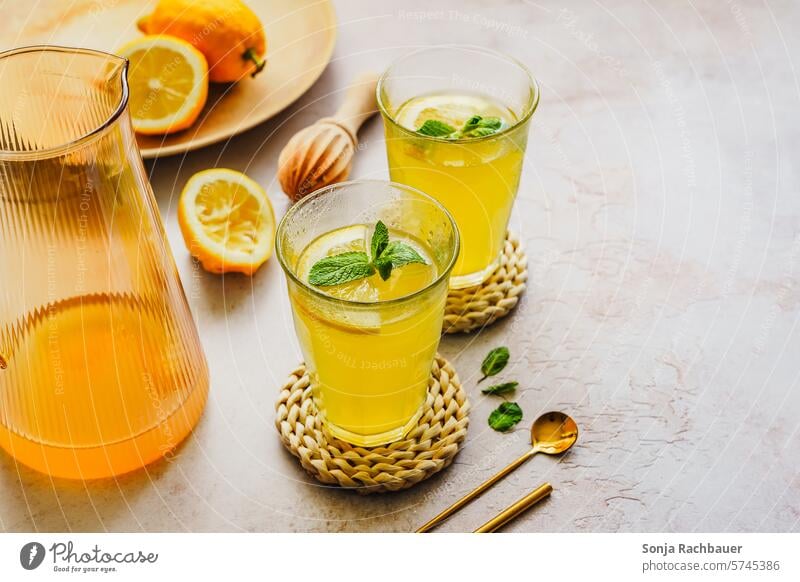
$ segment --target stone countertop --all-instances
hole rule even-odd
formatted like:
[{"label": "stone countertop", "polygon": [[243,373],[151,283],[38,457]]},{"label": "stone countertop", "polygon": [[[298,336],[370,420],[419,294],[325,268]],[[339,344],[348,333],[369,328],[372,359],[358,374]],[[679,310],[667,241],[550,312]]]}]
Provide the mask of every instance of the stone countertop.
[{"label": "stone countertop", "polygon": [[[799,90],[795,63],[800,55],[800,6],[789,1],[749,2],[745,0],[653,3],[612,0],[565,5],[554,1],[440,1],[342,0],[336,3],[340,30],[334,58],[319,82],[284,114],[226,143],[147,164],[169,237],[210,364],[213,385],[203,420],[173,458],[118,479],[97,483],[53,482],[0,455],[0,531],[411,531],[527,448],[527,424],[542,411],[559,408],[573,415],[582,429],[578,446],[561,460],[540,455],[444,524],[440,531],[469,531],[546,479],[556,488],[551,498],[512,524],[508,531],[800,531],[800,354],[798,257],[800,253]],[[198,269],[187,255],[176,221],[176,198],[191,173],[216,165],[244,171],[267,186],[278,216],[289,206],[275,178],[278,151],[294,132],[335,109],[349,80],[363,70],[381,71],[394,58],[417,47],[446,42],[470,43],[511,53],[529,65],[543,88],[535,119],[512,227],[527,241],[531,285],[514,315],[478,335],[443,338],[440,351],[456,365],[474,404],[467,443],[451,468],[406,492],[367,497],[323,487],[309,479],[280,444],[273,423],[273,406],[279,387],[300,357],[280,267],[274,258],[252,278],[212,276]],[[479,361],[491,347],[508,344],[513,361],[500,378],[519,380],[525,419],[511,435],[492,432],[484,421],[497,402],[478,394]],[[352,176],[387,178],[382,125],[377,117],[366,124]]]}]

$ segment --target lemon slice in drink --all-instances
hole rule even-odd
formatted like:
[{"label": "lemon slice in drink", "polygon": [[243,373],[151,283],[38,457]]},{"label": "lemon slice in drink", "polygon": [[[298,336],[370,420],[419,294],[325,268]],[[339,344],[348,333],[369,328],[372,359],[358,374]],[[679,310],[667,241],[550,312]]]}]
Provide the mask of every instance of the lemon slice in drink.
[{"label": "lemon slice in drink", "polygon": [[513,116],[510,111],[502,108],[493,102],[477,95],[441,94],[434,94],[413,99],[402,105],[397,113],[397,122],[408,129],[416,130],[429,120],[436,120],[446,123],[456,129],[460,129],[468,119],[475,115],[479,115],[483,117],[498,117],[508,123],[513,122]]},{"label": "lemon slice in drink", "polygon": [[187,128],[193,124],[198,117],[206,101],[208,90],[208,67],[205,57],[190,44],[182,40],[164,35],[154,35],[137,39],[123,46],[118,52],[129,60],[128,80],[130,89],[129,105],[133,127],[137,133],[149,135],[173,133]]},{"label": "lemon slice in drink", "polygon": [[215,273],[240,272],[251,276],[272,254],[275,229],[274,211],[266,193],[257,183],[242,173],[227,169],[210,169],[198,173],[191,177],[182,191],[178,208],[178,221],[187,247],[192,255],[198,259],[207,271]]}]

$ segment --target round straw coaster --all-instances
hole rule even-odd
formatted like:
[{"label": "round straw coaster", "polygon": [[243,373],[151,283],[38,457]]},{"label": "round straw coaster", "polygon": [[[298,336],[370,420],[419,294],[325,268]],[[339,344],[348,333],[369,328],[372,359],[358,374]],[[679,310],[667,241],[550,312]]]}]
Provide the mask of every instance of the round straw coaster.
[{"label": "round straw coaster", "polygon": [[417,424],[404,439],[388,445],[368,448],[351,445],[334,437],[323,426],[312,398],[309,376],[303,363],[293,371],[281,391],[276,407],[276,424],[282,443],[300,462],[304,469],[322,483],[355,490],[363,494],[400,490],[410,487],[447,467],[453,460],[466,436],[470,405],[456,373],[449,362],[437,354],[433,364],[423,413]]},{"label": "round straw coaster", "polygon": [[462,289],[451,289],[448,294],[443,325],[443,333],[467,333],[484,327],[507,315],[515,307],[526,288],[527,272],[527,258],[522,243],[516,235],[509,231],[507,234],[500,263],[494,273],[480,285]]}]

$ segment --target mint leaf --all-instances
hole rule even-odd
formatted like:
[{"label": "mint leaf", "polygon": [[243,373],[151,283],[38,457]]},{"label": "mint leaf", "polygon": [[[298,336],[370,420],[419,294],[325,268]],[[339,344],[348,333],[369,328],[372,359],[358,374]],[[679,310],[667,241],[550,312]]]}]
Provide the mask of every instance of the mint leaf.
[{"label": "mint leaf", "polygon": [[389,238],[388,229],[384,223],[379,220],[376,225],[371,241],[371,260],[374,262],[381,256],[389,243]]},{"label": "mint leaf", "polygon": [[503,123],[501,119],[497,117],[488,117],[484,118],[480,116],[476,115],[467,120],[459,133],[461,137],[467,137],[472,138],[477,137],[481,137],[492,134],[501,129]]},{"label": "mint leaf", "polygon": [[404,243],[396,241],[391,241],[375,263],[377,269],[383,280],[388,280],[393,268],[400,267],[408,264],[415,263],[427,264],[424,258],[412,247]]},{"label": "mint leaf", "polygon": [[382,258],[389,259],[394,267],[398,267],[412,263],[416,263],[427,264],[426,260],[412,247],[402,242],[394,241],[388,245]]},{"label": "mint leaf", "polygon": [[493,429],[500,432],[506,432],[518,423],[523,418],[523,414],[522,410],[518,404],[514,402],[504,402],[489,415],[488,422],[489,426]]},{"label": "mint leaf", "polygon": [[483,118],[478,115],[474,115],[466,121],[464,125],[461,130],[462,132],[471,130],[479,126],[479,124]]},{"label": "mint leaf", "polygon": [[510,355],[509,351],[507,347],[498,347],[489,352],[481,364],[481,370],[483,377],[478,381],[480,382],[486,379],[487,377],[495,375],[501,371],[507,365]]},{"label": "mint leaf", "polygon": [[391,274],[393,266],[391,259],[385,257],[381,257],[375,262],[375,266],[379,274],[384,281],[388,280]]},{"label": "mint leaf", "polygon": [[365,252],[348,252],[324,258],[313,265],[309,273],[309,283],[316,286],[330,286],[344,283],[372,275],[375,271]]},{"label": "mint leaf", "polygon": [[517,388],[519,382],[513,381],[509,382],[500,384],[496,384],[483,389],[482,392],[483,394],[492,395],[500,395],[512,392]]},{"label": "mint leaf", "polygon": [[422,135],[434,137],[446,137],[455,132],[455,128],[444,122],[432,119],[428,119],[416,131]]}]

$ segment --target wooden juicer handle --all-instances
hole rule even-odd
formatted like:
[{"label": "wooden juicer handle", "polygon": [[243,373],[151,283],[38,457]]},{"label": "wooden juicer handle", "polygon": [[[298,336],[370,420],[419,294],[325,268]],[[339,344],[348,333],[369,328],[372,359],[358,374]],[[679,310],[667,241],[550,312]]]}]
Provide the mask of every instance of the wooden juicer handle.
[{"label": "wooden juicer handle", "polygon": [[285,193],[295,202],[315,190],[347,179],[352,165],[352,159],[358,144],[357,133],[364,121],[376,112],[376,90],[378,77],[373,72],[360,75],[347,90],[342,104],[333,116],[324,118],[294,135],[280,153],[278,161],[278,178]]}]

